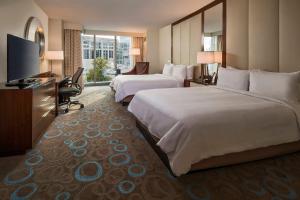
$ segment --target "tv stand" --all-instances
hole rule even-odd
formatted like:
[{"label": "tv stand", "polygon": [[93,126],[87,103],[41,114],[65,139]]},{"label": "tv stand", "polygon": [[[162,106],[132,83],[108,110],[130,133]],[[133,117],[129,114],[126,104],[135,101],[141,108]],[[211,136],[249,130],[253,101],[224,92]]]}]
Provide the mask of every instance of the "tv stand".
[{"label": "tv stand", "polygon": [[24,88],[32,86],[34,84],[35,84],[41,80],[37,78],[28,78],[30,79],[25,79],[17,81],[11,82],[6,83],[6,86],[9,87],[19,87],[20,89],[24,89]]},{"label": "tv stand", "polygon": [[0,85],[0,137],[0,156],[5,156],[25,153],[27,149],[31,149],[55,118],[55,78],[40,78],[38,83],[25,83],[31,86],[20,89],[19,87],[8,86],[4,83]]}]

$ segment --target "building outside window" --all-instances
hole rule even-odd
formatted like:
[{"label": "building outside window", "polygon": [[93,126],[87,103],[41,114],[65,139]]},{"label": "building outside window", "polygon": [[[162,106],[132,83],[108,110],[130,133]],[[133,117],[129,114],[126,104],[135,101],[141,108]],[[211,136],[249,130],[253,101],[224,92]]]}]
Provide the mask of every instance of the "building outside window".
[{"label": "building outside window", "polygon": [[[120,69],[122,73],[129,71],[132,67],[132,59],[129,55],[129,50],[131,47],[132,41],[131,37],[125,36],[114,36],[98,35],[94,35],[82,34],[82,44],[83,66],[85,69],[83,74],[84,82],[87,83],[94,83],[111,80],[116,74],[116,69]],[[106,64],[104,68],[99,71],[99,68],[93,64],[95,59],[104,59]]]}]

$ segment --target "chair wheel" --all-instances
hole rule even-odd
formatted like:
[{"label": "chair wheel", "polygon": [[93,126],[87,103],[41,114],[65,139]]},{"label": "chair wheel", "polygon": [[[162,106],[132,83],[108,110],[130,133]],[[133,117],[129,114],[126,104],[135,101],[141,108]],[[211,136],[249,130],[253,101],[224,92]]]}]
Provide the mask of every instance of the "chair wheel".
[{"label": "chair wheel", "polygon": [[68,107],[67,110],[66,108],[64,112],[66,113],[70,112],[69,111]]},{"label": "chair wheel", "polygon": [[81,103],[80,108],[84,108],[84,105],[82,104]]}]

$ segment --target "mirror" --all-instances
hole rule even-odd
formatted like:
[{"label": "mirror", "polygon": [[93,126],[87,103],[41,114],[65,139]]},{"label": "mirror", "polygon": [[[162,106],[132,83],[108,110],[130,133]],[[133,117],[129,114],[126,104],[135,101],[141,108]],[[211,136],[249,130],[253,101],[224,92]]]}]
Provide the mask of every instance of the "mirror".
[{"label": "mirror", "polygon": [[223,29],[223,7],[222,3],[219,4],[209,9],[204,12],[204,27],[203,34],[204,42],[204,51],[222,51],[223,49],[222,45]]},{"label": "mirror", "polygon": [[[211,54],[218,55],[222,55],[223,47],[223,36],[224,32],[223,27],[223,3],[220,3],[204,11],[203,16],[204,20],[203,21],[203,47],[202,51],[209,52],[211,52]],[[215,56],[215,60],[213,62],[207,63],[203,65],[201,71],[202,71],[200,79],[202,79],[204,83],[211,84],[216,84],[218,67],[223,62],[219,60],[221,59],[216,59],[217,56]]]},{"label": "mirror", "polygon": [[44,30],[41,22],[38,18],[34,17],[30,17],[27,22],[25,28],[25,35],[24,33],[25,39],[35,42],[39,45],[40,49],[39,50],[39,54],[40,58],[43,58],[45,51],[45,41]]}]

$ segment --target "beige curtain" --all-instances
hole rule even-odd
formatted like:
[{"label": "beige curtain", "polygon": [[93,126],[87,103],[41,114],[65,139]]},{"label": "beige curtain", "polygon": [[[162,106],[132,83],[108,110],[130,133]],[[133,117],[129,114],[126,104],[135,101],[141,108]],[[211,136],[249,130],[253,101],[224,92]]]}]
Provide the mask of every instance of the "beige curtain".
[{"label": "beige curtain", "polygon": [[144,49],[144,37],[133,37],[133,46],[131,47],[135,48],[139,48],[140,50],[140,54],[139,56],[135,56],[135,62],[141,62],[143,61]]},{"label": "beige curtain", "polygon": [[[65,29],[64,32],[64,59],[64,72],[66,76],[73,76],[73,75],[79,67],[82,67],[82,59],[81,40],[81,31],[79,30],[75,30]],[[80,79],[80,83],[82,86],[82,75]]]}]

